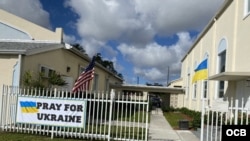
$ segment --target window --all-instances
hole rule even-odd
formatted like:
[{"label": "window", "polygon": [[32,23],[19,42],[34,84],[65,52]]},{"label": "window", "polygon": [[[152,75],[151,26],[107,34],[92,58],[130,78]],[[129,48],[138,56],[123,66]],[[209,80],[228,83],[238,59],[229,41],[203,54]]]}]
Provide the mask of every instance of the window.
[{"label": "window", "polygon": [[[220,42],[218,49],[218,73],[220,73],[225,72],[226,68],[226,53],[227,43],[225,39],[222,39]],[[223,98],[224,94],[224,83],[226,82],[222,81],[219,81],[218,86],[218,98]]]},{"label": "window", "polygon": [[43,77],[47,77],[47,78],[51,77],[54,72],[55,74],[55,70],[54,70],[50,68],[45,66],[41,66],[40,68],[40,72],[43,73]]},{"label": "window", "polygon": [[244,12],[244,16],[246,16],[250,14],[250,0],[245,0]]},{"label": "window", "polygon": [[204,81],[203,82],[203,98],[205,98],[206,100],[207,96],[207,88],[208,90],[207,80],[206,80]]},{"label": "window", "polygon": [[196,99],[197,93],[197,84],[196,82],[193,86],[193,99]]},{"label": "window", "polygon": [[[224,51],[220,54],[219,55],[219,73],[225,72],[226,58],[226,51]],[[219,85],[218,89],[219,87],[218,98],[222,98],[224,94],[224,83],[226,82],[222,81],[219,81]]]},{"label": "window", "polygon": [[[207,79],[203,81],[203,90],[202,88],[203,92],[203,98],[206,99],[208,94],[208,83]],[[205,59],[209,60],[209,55],[207,51],[204,55],[204,61]],[[207,65],[207,69],[209,69],[209,65]],[[209,64],[209,63],[208,62],[208,64]]]},{"label": "window", "polygon": [[81,66],[79,68],[79,75],[78,73],[79,77],[81,73],[85,71],[85,67]]},{"label": "window", "polygon": [[105,91],[108,91],[109,89],[109,79],[107,77],[105,80]]},{"label": "window", "polygon": [[190,69],[189,67],[187,71],[187,75],[186,88],[186,98],[189,98],[189,94],[190,80]]},{"label": "window", "polygon": [[226,51],[223,51],[223,52],[219,54],[219,72],[222,73],[220,72],[225,72],[226,58]]},{"label": "window", "polygon": [[94,80],[93,85],[93,90],[98,90],[98,81],[99,75],[95,73],[94,75],[94,79],[93,82]]}]

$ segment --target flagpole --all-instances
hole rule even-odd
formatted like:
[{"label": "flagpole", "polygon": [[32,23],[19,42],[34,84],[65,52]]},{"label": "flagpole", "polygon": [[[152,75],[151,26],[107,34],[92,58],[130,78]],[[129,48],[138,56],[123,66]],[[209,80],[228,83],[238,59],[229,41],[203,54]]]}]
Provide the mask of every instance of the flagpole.
[{"label": "flagpole", "polygon": [[[91,93],[93,90],[94,81],[93,81],[95,77],[95,73],[92,75],[94,75],[92,80],[90,81],[91,83],[90,87],[89,85],[90,89],[89,89]],[[96,54],[92,57],[96,57],[97,56],[97,52]]]},{"label": "flagpole", "polygon": [[210,104],[209,101],[210,97],[209,92],[209,83],[208,79],[209,75],[209,59],[208,61],[209,56],[207,56],[207,98],[206,96],[207,100],[207,106],[211,105]]}]

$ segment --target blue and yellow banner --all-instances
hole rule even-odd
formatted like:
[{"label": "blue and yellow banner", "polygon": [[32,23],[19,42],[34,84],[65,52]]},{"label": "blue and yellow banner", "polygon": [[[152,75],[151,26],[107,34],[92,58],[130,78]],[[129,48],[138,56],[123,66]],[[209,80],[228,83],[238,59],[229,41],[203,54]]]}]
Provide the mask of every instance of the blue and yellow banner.
[{"label": "blue and yellow banner", "polygon": [[202,61],[195,70],[195,73],[192,80],[192,83],[194,83],[198,80],[203,80],[208,78],[208,72],[207,63],[207,59],[206,59]]},{"label": "blue and yellow banner", "polygon": [[20,104],[22,113],[37,113],[38,111],[36,104],[36,102],[30,101],[20,101]]},{"label": "blue and yellow banner", "polygon": [[45,98],[40,97],[24,96],[18,96],[17,102],[16,123],[26,123],[31,124],[50,125],[59,126],[78,127],[83,128],[85,127],[86,119],[86,110],[87,102],[86,100],[78,99],[58,99],[45,97]]}]

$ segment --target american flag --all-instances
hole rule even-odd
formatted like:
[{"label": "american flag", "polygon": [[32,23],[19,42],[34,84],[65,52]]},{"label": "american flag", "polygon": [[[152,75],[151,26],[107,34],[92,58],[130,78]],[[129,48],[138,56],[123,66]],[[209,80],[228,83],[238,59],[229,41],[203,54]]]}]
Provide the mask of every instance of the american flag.
[{"label": "american flag", "polygon": [[95,60],[95,56],[93,56],[92,60],[88,66],[86,68],[80,75],[75,83],[73,88],[72,91],[73,93],[79,91],[89,90],[90,81],[94,78],[94,70]]}]

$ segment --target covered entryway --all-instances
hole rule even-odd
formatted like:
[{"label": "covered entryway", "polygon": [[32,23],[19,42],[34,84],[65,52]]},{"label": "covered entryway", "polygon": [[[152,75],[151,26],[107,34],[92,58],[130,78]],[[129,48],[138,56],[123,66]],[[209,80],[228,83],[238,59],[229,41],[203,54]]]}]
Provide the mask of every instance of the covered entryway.
[{"label": "covered entryway", "polygon": [[[159,99],[159,95],[161,95],[161,107],[168,107],[166,108],[173,107],[181,107],[183,104],[183,100],[179,97],[176,95],[184,95],[184,89],[182,88],[176,88],[160,86],[155,86],[137,85],[125,85],[127,84],[120,85],[116,84],[118,85],[111,85],[111,88],[116,90],[117,91],[132,91],[141,92],[141,94],[140,96],[144,98],[147,98],[146,95],[149,95],[150,100],[157,103],[157,99]],[[155,104],[156,106],[158,105],[156,104]]]}]

